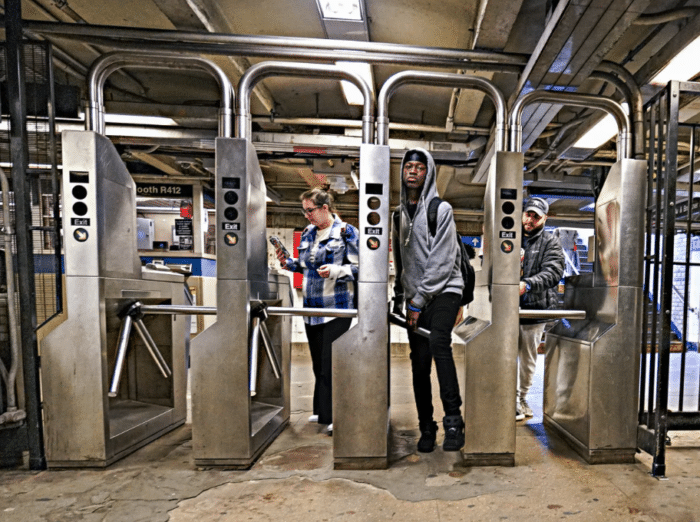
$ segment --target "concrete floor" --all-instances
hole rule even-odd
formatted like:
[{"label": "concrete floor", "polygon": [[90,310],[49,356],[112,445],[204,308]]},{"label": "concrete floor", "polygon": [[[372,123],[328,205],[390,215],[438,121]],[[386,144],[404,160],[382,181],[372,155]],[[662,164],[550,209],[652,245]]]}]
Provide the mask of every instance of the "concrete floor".
[{"label": "concrete floor", "polygon": [[390,469],[378,471],[334,471],[332,463],[332,441],[318,425],[309,424],[312,377],[309,358],[296,354],[293,361],[292,390],[292,416],[289,427],[278,437],[249,471],[195,468],[192,462],[190,425],[183,426],[106,469],[32,472],[20,469],[0,471],[0,522],[51,521],[199,521],[362,521],[551,520],[700,521],[700,445],[692,432],[672,437],[673,443],[667,454],[667,481],[650,477],[651,458],[640,453],[635,464],[589,466],[564,443],[544,430],[541,421],[543,355],[539,360],[536,384],[530,395],[535,417],[518,423],[515,468],[488,467],[468,468],[461,466],[459,453],[445,453],[440,449],[425,455],[415,451],[417,432],[410,381],[409,361],[405,358],[392,358],[392,452]]}]

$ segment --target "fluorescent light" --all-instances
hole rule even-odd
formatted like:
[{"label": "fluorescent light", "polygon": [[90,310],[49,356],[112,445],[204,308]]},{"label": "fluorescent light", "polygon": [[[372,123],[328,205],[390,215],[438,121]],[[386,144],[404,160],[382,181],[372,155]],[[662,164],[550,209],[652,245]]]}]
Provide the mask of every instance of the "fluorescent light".
[{"label": "fluorescent light", "polygon": [[356,20],[362,20],[362,13],[360,5],[360,0],[318,0],[322,15],[324,18],[333,19]]},{"label": "fluorescent light", "polygon": [[696,75],[700,70],[700,37],[698,37],[681,51],[652,79],[650,83],[658,85],[666,85],[670,80],[686,81]]},{"label": "fluorescent light", "polygon": [[[373,82],[372,69],[370,64],[362,62],[348,62],[340,61],[335,64],[341,68],[360,75],[365,80],[372,91],[373,91]],[[361,91],[356,86],[350,82],[344,80],[340,82],[344,95],[348,104],[353,105],[363,105],[365,101]]]},{"label": "fluorescent light", "polygon": [[[615,120],[611,114],[608,114],[577,141],[572,148],[593,149],[597,149],[612,138],[617,135],[619,129]],[[628,113],[629,107],[627,103],[621,103],[623,109]]]},{"label": "fluorescent light", "polygon": [[167,117],[153,116],[133,115],[108,113],[104,115],[106,123],[119,124],[163,126],[179,126],[172,118]]}]

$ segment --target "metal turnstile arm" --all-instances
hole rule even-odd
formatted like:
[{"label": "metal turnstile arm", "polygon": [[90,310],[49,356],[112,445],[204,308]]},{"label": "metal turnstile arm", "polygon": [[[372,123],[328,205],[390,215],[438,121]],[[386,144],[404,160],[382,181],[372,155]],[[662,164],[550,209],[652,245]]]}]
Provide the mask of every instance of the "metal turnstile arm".
[{"label": "metal turnstile arm", "polygon": [[281,379],[281,375],[280,364],[276,352],[274,351],[272,341],[268,330],[264,321],[261,321],[259,327],[264,346],[269,359],[274,374],[277,379]]},{"label": "metal turnstile arm", "polygon": [[128,342],[133,322],[131,315],[126,315],[123,320],[121,325],[118,342],[117,349],[115,366],[108,395],[110,397],[116,397],[117,395],[125,358],[128,347]]},{"label": "metal turnstile arm", "polygon": [[[394,313],[389,313],[389,322],[396,325],[408,330],[408,324],[406,320],[400,316]],[[417,334],[422,336],[429,339],[430,331],[424,328],[417,328],[414,332]]]},{"label": "metal turnstile arm", "polygon": [[150,354],[164,377],[167,378],[171,376],[172,372],[168,366],[167,363],[158,349],[155,343],[143,322],[141,319],[136,319],[134,322],[138,333],[148,349]]}]

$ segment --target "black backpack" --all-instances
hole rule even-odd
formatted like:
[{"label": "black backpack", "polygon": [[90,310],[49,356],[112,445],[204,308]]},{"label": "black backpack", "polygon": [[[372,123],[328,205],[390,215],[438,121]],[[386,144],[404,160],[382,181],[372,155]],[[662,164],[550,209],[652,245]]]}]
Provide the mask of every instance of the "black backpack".
[{"label": "black backpack", "polygon": [[[457,231],[457,241],[461,256],[460,268],[464,285],[460,302],[462,306],[466,305],[473,301],[474,297],[475,279],[475,271],[471,265],[466,247]],[[430,202],[428,208],[428,225],[431,236],[435,237],[437,225],[437,213],[439,205],[443,200],[436,196]],[[394,226],[396,230],[400,230],[400,207],[397,207],[394,212]],[[397,267],[397,272],[396,277],[400,277],[400,267]]]}]

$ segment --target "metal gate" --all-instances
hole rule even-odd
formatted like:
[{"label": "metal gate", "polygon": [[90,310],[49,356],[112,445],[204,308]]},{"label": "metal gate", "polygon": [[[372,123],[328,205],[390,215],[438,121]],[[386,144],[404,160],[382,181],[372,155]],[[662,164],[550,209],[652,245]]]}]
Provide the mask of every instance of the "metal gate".
[{"label": "metal gate", "polygon": [[700,430],[700,407],[698,335],[698,311],[700,303],[700,198],[693,197],[697,186],[700,190],[700,181],[694,180],[700,142],[700,125],[681,123],[684,107],[700,102],[700,83],[672,81],[645,105],[645,121],[647,130],[648,186],[646,216],[644,291],[644,313],[649,325],[642,335],[638,446],[653,456],[652,475],[659,478],[665,475],[665,450],[670,441],[668,432],[674,430]]},{"label": "metal gate", "polygon": [[[11,149],[12,118],[0,120],[0,179],[2,186],[0,202],[0,341],[0,443],[4,450],[0,453],[0,465],[14,465],[21,462],[22,451],[27,449],[27,429],[36,429],[27,427],[25,410],[39,407],[40,399],[35,393],[26,394],[17,385],[22,382],[19,370],[22,366],[36,366],[38,362],[24,359],[20,330],[26,331],[21,325],[29,321],[36,330],[58,314],[62,308],[61,263],[61,245],[59,215],[59,187],[57,169],[57,147],[55,135],[53,77],[51,48],[49,42],[24,42],[22,50],[24,85],[26,139],[23,147],[27,152],[26,183],[30,191],[23,196],[31,211],[31,224],[17,232],[15,216],[15,189],[11,173],[17,152]],[[13,102],[11,79],[18,76],[10,70],[7,44],[0,47],[0,75],[3,80],[3,104],[7,103],[6,108]],[[33,263],[33,269],[18,256],[17,234],[30,234]],[[33,279],[35,293],[21,302],[19,296],[20,282]],[[43,456],[31,455],[30,460],[42,462]],[[28,439],[41,438],[41,433],[33,433]]]}]

